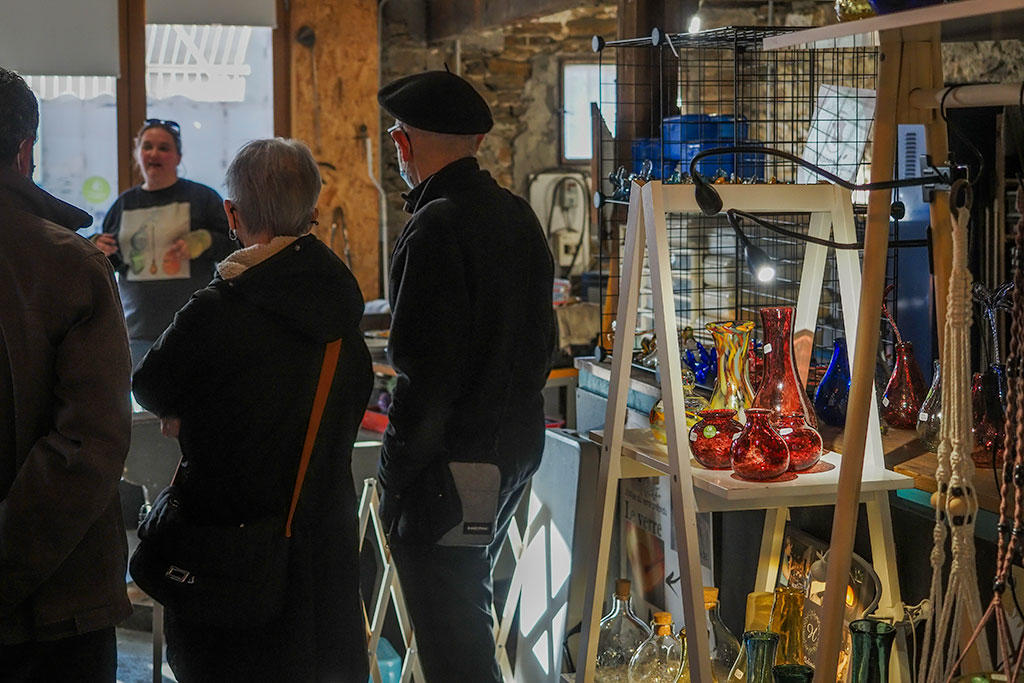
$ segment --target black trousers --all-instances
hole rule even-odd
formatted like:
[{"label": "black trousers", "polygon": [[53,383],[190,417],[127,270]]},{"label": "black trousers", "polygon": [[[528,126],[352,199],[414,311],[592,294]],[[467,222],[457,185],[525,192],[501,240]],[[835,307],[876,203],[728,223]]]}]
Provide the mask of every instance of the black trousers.
[{"label": "black trousers", "polygon": [[419,657],[427,683],[501,683],[502,679],[495,656],[491,611],[493,599],[492,567],[512,517],[526,487],[524,483],[503,497],[497,520],[495,541],[488,547],[459,547],[409,543],[394,538],[390,547],[414,629]]},{"label": "black trousers", "polygon": [[31,642],[14,645],[0,645],[0,679],[7,683],[49,683],[67,681],[79,683],[114,683],[117,669],[117,654],[115,629],[112,627],[79,635],[52,641]]}]

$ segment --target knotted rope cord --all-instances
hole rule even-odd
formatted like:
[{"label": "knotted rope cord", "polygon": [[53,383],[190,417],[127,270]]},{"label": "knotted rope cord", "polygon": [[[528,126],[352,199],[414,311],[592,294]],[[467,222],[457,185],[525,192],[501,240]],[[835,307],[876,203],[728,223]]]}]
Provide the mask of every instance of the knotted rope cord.
[{"label": "knotted rope cord", "polygon": [[[1016,680],[1024,657],[1024,642],[1015,646],[1002,601],[1002,595],[1011,577],[1013,558],[1019,553],[1024,535],[1024,377],[1022,373],[1022,360],[1024,356],[1024,294],[1021,290],[1024,284],[1024,216],[1016,226],[1013,307],[1008,366],[1007,421],[1004,439],[1004,463],[1000,494],[996,571],[993,588],[994,594],[983,617],[965,647],[965,651],[983,632],[988,621],[995,618],[998,649],[1001,656],[1003,674],[1011,681]],[[1024,210],[1024,192],[1018,192],[1018,210]],[[1010,492],[1013,486],[1012,526],[1009,520]]]},{"label": "knotted rope cord", "polygon": [[[942,397],[943,420],[940,431],[936,476],[938,494],[933,532],[933,547],[930,558],[933,573],[930,594],[933,610],[926,625],[921,668],[918,679],[923,683],[938,683],[951,680],[959,660],[955,644],[960,625],[982,621],[975,562],[974,533],[977,504],[973,483],[974,465],[971,456],[973,446],[970,380],[969,334],[972,318],[971,275],[967,267],[967,229],[970,203],[957,209],[952,222],[952,268],[949,285],[942,362],[946,383]],[[942,572],[946,557],[945,545],[948,534],[950,538],[951,568],[944,588]],[[986,638],[980,638],[977,647],[982,660],[986,665],[990,658]],[[957,181],[951,191],[951,197],[957,197],[961,189],[967,191],[965,182]]]}]

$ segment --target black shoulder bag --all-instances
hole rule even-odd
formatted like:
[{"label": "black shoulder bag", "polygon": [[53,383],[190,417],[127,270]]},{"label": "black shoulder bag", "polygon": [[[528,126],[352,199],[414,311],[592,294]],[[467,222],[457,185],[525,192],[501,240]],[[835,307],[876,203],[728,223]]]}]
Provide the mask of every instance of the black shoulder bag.
[{"label": "black shoulder bag", "polygon": [[183,619],[212,626],[231,628],[250,628],[268,623],[282,613],[287,594],[289,546],[293,518],[339,358],[341,339],[327,343],[287,520],[274,516],[239,525],[198,525],[190,522],[174,482],[160,493],[138,531],[140,543],[130,559],[130,572],[136,584],[150,596]]}]

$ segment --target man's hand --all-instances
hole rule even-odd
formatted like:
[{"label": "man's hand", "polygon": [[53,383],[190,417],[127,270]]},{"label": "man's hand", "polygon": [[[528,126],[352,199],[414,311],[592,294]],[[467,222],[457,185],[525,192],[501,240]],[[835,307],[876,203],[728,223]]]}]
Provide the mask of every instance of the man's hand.
[{"label": "man's hand", "polygon": [[111,233],[100,233],[92,238],[93,244],[108,257],[112,255],[118,251],[118,245],[116,240]]},{"label": "man's hand", "polygon": [[161,432],[164,437],[171,438],[178,438],[180,427],[180,418],[174,417],[160,417],[161,428]]}]

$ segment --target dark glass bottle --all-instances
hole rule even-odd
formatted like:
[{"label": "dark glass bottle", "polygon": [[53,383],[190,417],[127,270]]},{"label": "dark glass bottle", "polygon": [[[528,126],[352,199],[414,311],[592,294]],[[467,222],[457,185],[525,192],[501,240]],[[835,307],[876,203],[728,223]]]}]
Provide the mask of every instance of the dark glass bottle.
[{"label": "dark glass bottle", "polygon": [[814,673],[814,669],[809,666],[801,664],[785,664],[773,666],[774,683],[812,683]]},{"label": "dark glass bottle", "polygon": [[849,623],[852,651],[848,683],[888,683],[889,679],[888,669],[892,645],[895,637],[895,628],[887,623],[870,619],[861,619]]},{"label": "dark glass bottle", "polygon": [[[746,657],[746,683],[773,683],[772,669],[775,663],[776,655],[779,639],[779,635],[770,631],[746,631],[743,636],[743,645]],[[730,674],[730,681],[734,680],[734,676]]]},{"label": "dark glass bottle", "polygon": [[833,353],[827,369],[815,391],[814,400],[814,407],[818,418],[825,424],[831,426],[843,426],[845,422],[851,381],[851,377],[846,340],[840,336],[834,339]]}]

